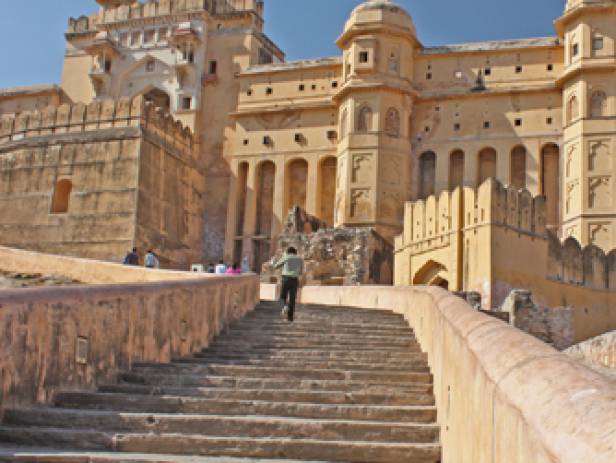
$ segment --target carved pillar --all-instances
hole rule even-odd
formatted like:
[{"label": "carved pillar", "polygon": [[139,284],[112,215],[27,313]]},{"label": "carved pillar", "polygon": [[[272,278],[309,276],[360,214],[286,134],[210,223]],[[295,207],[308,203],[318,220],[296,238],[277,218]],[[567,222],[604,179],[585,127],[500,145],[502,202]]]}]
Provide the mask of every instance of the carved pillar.
[{"label": "carved pillar", "polygon": [[308,161],[308,171],[306,189],[306,212],[311,215],[318,216],[317,204],[318,204],[317,198],[318,194],[318,159],[315,157],[311,157]]}]

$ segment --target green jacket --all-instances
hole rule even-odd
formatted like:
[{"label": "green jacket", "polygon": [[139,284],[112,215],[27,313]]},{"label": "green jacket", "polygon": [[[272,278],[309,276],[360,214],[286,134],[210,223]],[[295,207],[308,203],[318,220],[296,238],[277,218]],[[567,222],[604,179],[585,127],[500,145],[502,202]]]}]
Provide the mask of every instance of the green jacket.
[{"label": "green jacket", "polygon": [[275,264],[274,268],[278,269],[282,268],[282,277],[290,277],[299,278],[302,274],[304,270],[304,262],[302,258],[296,255],[289,254],[283,257]]}]

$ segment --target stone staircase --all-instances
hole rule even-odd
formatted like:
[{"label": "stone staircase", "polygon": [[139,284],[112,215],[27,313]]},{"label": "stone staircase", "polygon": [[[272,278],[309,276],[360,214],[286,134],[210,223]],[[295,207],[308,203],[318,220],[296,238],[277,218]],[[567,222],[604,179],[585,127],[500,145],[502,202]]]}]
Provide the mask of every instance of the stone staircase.
[{"label": "stone staircase", "polygon": [[6,410],[0,430],[0,461],[48,463],[157,462],[271,462],[310,461],[360,462],[440,462],[441,452],[430,370],[412,331],[402,317],[391,312],[310,306],[300,307],[293,325],[281,319],[276,304],[262,303],[254,312],[234,324],[207,349],[188,358],[178,359],[169,364],[135,364],[132,370],[121,373],[117,384],[101,385],[96,392],[61,392],[55,398],[53,408],[19,409]]}]

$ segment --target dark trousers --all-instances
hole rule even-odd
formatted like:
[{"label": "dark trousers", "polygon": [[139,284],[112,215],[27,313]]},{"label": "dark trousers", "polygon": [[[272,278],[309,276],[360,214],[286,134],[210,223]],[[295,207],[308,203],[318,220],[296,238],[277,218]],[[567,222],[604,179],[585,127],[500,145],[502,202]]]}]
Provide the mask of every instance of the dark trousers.
[{"label": "dark trousers", "polygon": [[282,277],[282,283],[281,300],[284,302],[282,303],[287,305],[289,309],[288,314],[288,320],[293,322],[294,316],[296,302],[296,299],[299,286],[299,282],[298,278],[290,277]]}]

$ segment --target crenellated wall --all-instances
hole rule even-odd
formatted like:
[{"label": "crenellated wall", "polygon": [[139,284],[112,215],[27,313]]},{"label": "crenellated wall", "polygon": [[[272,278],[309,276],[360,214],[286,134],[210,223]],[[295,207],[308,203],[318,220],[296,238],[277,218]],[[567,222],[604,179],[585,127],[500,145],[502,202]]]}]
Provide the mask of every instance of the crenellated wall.
[{"label": "crenellated wall", "polygon": [[205,182],[203,172],[196,162],[193,135],[183,125],[139,97],[131,100],[93,102],[89,104],[62,105],[0,119],[0,214],[3,218],[0,228],[0,244],[46,252],[118,261],[133,246],[156,249],[166,267],[185,268],[201,259],[202,201]]},{"label": "crenellated wall", "polygon": [[471,291],[481,293],[483,307],[488,309],[500,307],[512,290],[520,288],[530,290],[538,306],[555,308],[572,307],[572,330],[574,340],[580,341],[616,328],[616,312],[613,308],[616,298],[616,250],[606,254],[596,246],[583,247],[572,237],[563,243],[546,229],[546,206],[544,197],[533,197],[526,191],[505,186],[490,178],[478,188],[457,189],[426,200],[406,204],[405,231],[396,241],[395,262],[395,281],[397,285],[416,284],[440,285],[454,291]]}]

